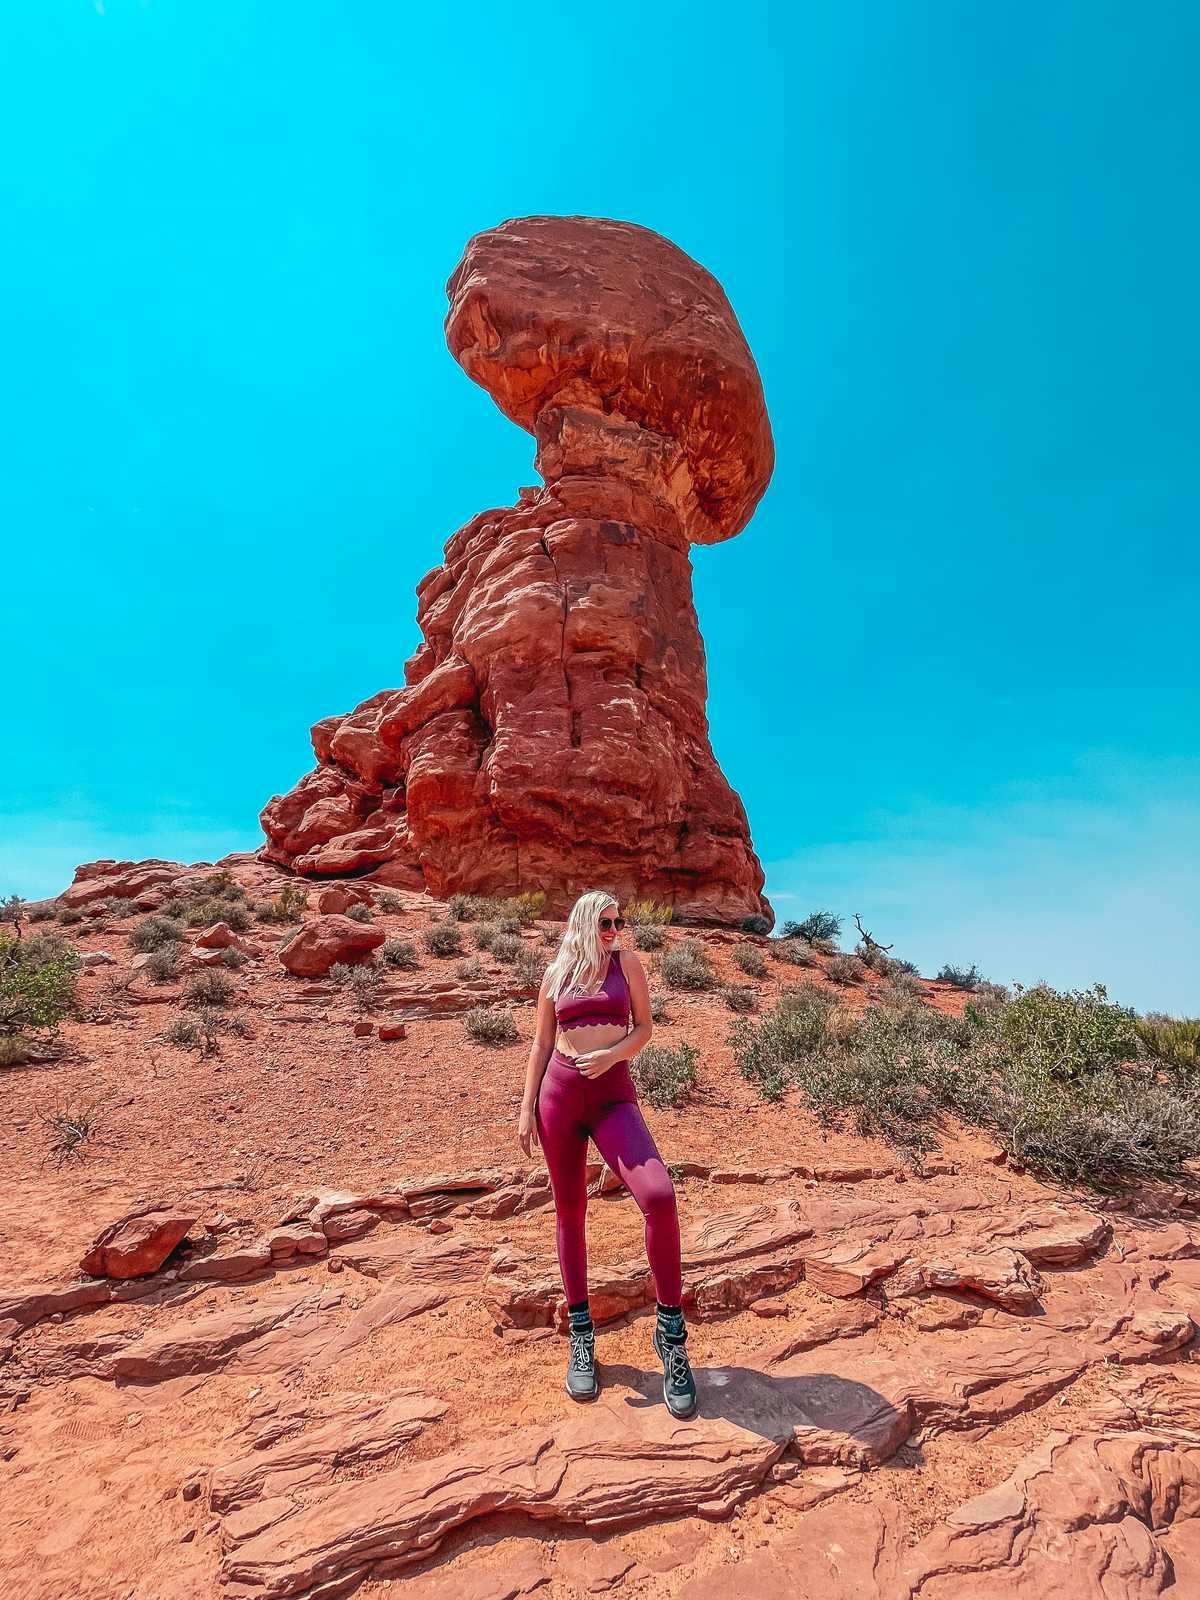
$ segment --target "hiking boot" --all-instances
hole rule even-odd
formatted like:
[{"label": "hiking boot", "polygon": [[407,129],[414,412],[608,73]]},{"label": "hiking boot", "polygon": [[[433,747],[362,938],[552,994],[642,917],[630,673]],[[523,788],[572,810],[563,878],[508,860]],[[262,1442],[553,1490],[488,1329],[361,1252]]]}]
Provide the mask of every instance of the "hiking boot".
[{"label": "hiking boot", "polygon": [[595,1360],[595,1331],[569,1330],[570,1354],[565,1383],[567,1393],[576,1400],[591,1400],[598,1394],[598,1385]]},{"label": "hiking boot", "polygon": [[681,1315],[664,1319],[660,1314],[653,1337],[654,1347],[664,1367],[663,1390],[664,1401],[673,1416],[681,1419],[690,1416],[697,1407],[697,1390],[685,1346],[686,1332]]}]

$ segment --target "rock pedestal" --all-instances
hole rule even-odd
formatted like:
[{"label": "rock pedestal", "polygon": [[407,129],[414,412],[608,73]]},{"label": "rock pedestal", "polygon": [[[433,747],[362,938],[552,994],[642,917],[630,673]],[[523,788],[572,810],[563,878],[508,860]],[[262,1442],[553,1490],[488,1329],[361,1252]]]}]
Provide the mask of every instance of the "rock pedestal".
[{"label": "rock pedestal", "polygon": [[311,877],[353,874],[434,895],[545,890],[547,915],[561,915],[587,887],[667,900],[680,916],[733,923],[754,912],[773,920],[743,806],[722,775],[709,745],[705,656],[693,602],[689,546],[732,538],[748,520],[771,475],[773,446],[758,373],[732,310],[715,278],[667,240],[633,224],[583,217],[536,217],[511,220],[472,239],[448,283],[447,339],[452,353],[509,417],[534,434],[543,489],[522,488],[518,505],[481,512],[447,541],[443,560],[416,587],[422,642],[405,666],[405,688],[378,692],[348,715],[324,718],[311,729],[318,767],[263,809],[264,858]]}]

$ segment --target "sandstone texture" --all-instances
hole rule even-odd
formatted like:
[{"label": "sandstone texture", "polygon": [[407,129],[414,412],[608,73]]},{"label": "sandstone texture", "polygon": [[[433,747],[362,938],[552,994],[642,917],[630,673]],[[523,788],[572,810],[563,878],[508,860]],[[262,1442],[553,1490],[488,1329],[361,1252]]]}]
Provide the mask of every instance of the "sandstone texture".
[{"label": "sandstone texture", "polygon": [[311,729],[317,767],[263,809],[263,859],[316,879],[351,875],[429,893],[546,891],[548,912],[561,915],[588,886],[668,900],[680,917],[733,923],[754,912],[773,919],[743,806],[716,764],[709,741],[705,655],[692,597],[690,545],[725,540],[743,529],[771,477],[773,448],[759,375],[733,311],[713,276],[651,229],[601,218],[535,216],[511,220],[472,238],[448,283],[447,341],[453,354],[510,418],[535,435],[542,489],[522,489],[517,505],[480,512],[447,541],[443,560],[416,586],[422,642],[404,666],[405,687],[381,690],[346,715],[325,717]]}]

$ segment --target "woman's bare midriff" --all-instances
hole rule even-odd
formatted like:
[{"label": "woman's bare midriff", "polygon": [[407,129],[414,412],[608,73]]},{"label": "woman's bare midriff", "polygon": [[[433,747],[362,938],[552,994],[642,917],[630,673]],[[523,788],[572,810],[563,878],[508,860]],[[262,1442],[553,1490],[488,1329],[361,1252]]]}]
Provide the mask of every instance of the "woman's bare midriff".
[{"label": "woman's bare midriff", "polygon": [[612,1023],[584,1025],[568,1029],[558,1028],[555,1047],[562,1055],[572,1058],[596,1050],[608,1049],[627,1036],[631,1030]]}]

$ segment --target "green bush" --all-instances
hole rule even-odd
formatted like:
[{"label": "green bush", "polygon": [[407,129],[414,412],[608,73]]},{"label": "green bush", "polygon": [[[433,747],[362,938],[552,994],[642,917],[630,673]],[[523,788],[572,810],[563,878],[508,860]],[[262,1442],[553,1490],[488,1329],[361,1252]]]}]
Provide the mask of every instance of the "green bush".
[{"label": "green bush", "polygon": [[1105,987],[1097,983],[1091,990],[1060,993],[1044,983],[1027,989],[1017,984],[1017,998],[997,1010],[993,1036],[997,1045],[1011,1060],[1019,1059],[1051,1078],[1077,1079],[1093,1071],[1137,1058],[1141,1054],[1135,1012],[1108,1002]]},{"label": "green bush", "polygon": [[412,941],[396,938],[388,938],[380,948],[380,954],[385,964],[404,970],[415,970],[421,967],[416,946]]},{"label": "green bush", "polygon": [[632,1061],[630,1071],[640,1094],[656,1109],[682,1105],[688,1101],[696,1085],[696,1065],[700,1052],[691,1044],[683,1043],[674,1048],[648,1044]]},{"label": "green bush", "polygon": [[460,929],[454,922],[444,922],[433,925],[426,930],[423,936],[423,942],[427,951],[436,956],[445,957],[461,954],[462,937]]},{"label": "green bush", "polygon": [[841,934],[841,919],[829,911],[816,911],[801,921],[788,920],[784,922],[780,936],[785,939],[800,938],[810,943],[814,943],[819,940],[834,942]]},{"label": "green bush", "polygon": [[828,1048],[830,1043],[829,1022],[837,1003],[833,994],[807,979],[791,987],[757,1023],[742,1019],[733,1024],[728,1038],[738,1070],[746,1080],[757,1085],[764,1098],[776,1100],[781,1098],[790,1073],[797,1063]]},{"label": "green bush", "polygon": [[670,903],[657,901],[653,899],[635,899],[627,904],[623,910],[624,919],[627,924],[635,927],[643,925],[665,925],[673,922],[674,912]]},{"label": "green bush", "polygon": [[511,1011],[505,1008],[477,1007],[468,1010],[464,1018],[467,1034],[477,1042],[491,1044],[509,1043],[517,1038],[517,1028]]},{"label": "green bush", "polygon": [[448,900],[446,906],[446,920],[455,922],[464,921],[471,921],[474,917],[473,896],[465,893],[454,893]]},{"label": "green bush", "polygon": [[137,910],[136,901],[132,899],[118,896],[110,896],[103,899],[100,903],[105,915],[114,919],[123,919],[132,915]]},{"label": "green bush", "polygon": [[683,938],[661,957],[659,970],[663,980],[671,988],[690,990],[703,990],[713,986],[715,978],[706,949],[700,941],[690,938]]},{"label": "green bush", "polygon": [[80,968],[79,956],[72,946],[57,933],[43,933],[21,939],[0,935],[0,1035],[19,1036],[31,1032],[57,1033],[63,1021],[78,1015],[77,979]]},{"label": "green bush", "polygon": [[467,956],[457,962],[455,970],[456,977],[461,981],[477,981],[485,977],[485,970],[479,956]]},{"label": "green bush", "polygon": [[768,970],[766,961],[762,951],[758,946],[750,944],[740,944],[734,948],[733,956],[734,962],[742,972],[749,976],[762,979],[766,977]]},{"label": "green bush", "polygon": [[186,934],[186,927],[181,921],[158,914],[142,918],[129,932],[129,941],[134,950],[140,953],[150,952],[173,946],[178,949]]},{"label": "green bush", "polygon": [[974,964],[968,969],[963,969],[946,963],[937,974],[937,981],[947,982],[959,988],[969,991],[974,989],[979,982],[981,976]]},{"label": "green bush", "polygon": [[1157,1059],[1183,1072],[1193,1072],[1200,1068],[1200,1019],[1194,1018],[1177,1019],[1160,1013],[1152,1013],[1135,1019],[1135,1028],[1143,1044]]},{"label": "green bush", "polygon": [[478,950],[490,950],[495,939],[500,933],[500,927],[493,921],[482,921],[475,924],[472,930],[472,942]]},{"label": "green bush", "polygon": [[769,918],[761,914],[750,914],[742,919],[740,925],[741,931],[765,936],[769,934],[772,924]]},{"label": "green bush", "polygon": [[662,924],[644,923],[633,926],[634,943],[638,950],[660,950],[666,942]]}]

